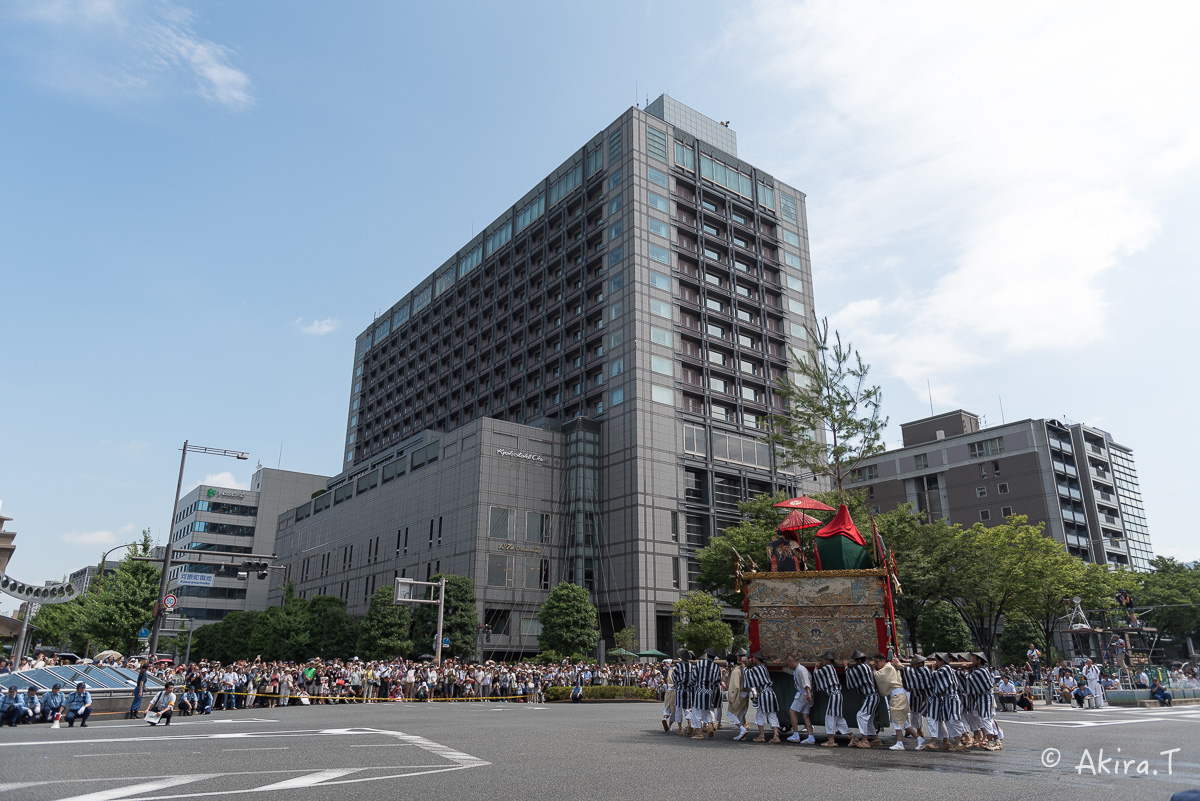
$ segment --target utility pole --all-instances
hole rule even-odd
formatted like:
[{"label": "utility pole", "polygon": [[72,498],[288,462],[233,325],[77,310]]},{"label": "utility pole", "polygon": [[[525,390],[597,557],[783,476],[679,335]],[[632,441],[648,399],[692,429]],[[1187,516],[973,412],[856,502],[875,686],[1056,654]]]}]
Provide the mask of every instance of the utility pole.
[{"label": "utility pole", "polygon": [[248,459],[248,454],[244,452],[195,446],[190,446],[189,441],[185,440],[181,449],[181,458],[174,503],[168,528],[162,561],[159,592],[155,602],[151,633],[148,645],[148,654],[152,659],[156,656],[163,616],[162,601],[167,592],[171,565],[173,532],[177,516],[186,456],[189,451],[195,453],[225,456],[242,460]]}]

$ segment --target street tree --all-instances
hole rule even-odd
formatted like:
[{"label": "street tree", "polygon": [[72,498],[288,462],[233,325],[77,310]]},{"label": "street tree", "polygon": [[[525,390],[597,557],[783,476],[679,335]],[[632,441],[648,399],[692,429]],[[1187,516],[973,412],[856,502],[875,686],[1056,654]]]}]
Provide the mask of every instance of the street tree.
[{"label": "street tree", "polygon": [[721,608],[716,598],[708,593],[696,590],[687,593],[673,604],[673,614],[675,621],[673,630],[676,641],[699,655],[711,647],[723,652],[729,648],[733,640],[732,628],[721,619]]},{"label": "street tree", "polygon": [[[638,653],[638,640],[636,627],[632,626],[627,626],[614,634],[614,648],[621,649],[634,653]],[[633,657],[625,657],[630,660]]]},{"label": "street tree", "polygon": [[363,660],[391,660],[399,656],[408,656],[413,647],[409,637],[413,618],[407,605],[395,603],[394,588],[389,584],[377,589],[371,597],[368,610],[359,623],[357,653]]},{"label": "street tree", "polygon": [[939,651],[952,652],[970,650],[972,646],[970,633],[955,607],[946,601],[937,601],[928,605],[923,611],[916,625],[916,634],[920,641],[920,646],[927,656]]},{"label": "street tree", "polygon": [[[468,577],[446,574],[435,574],[430,581],[436,582],[444,577],[446,581],[446,597],[442,636],[450,638],[450,646],[442,648],[444,656],[467,657],[475,652],[478,621],[474,583]],[[427,649],[433,649],[437,630],[437,604],[419,604],[413,613],[412,648],[417,654],[425,653]],[[432,599],[437,588],[427,587],[424,595],[425,599]]]},{"label": "street tree", "polygon": [[957,608],[973,639],[990,659],[993,655],[1001,621],[1008,614],[1020,611],[1023,605],[1029,605],[1031,597],[1044,592],[1042,578],[1054,571],[1045,563],[1058,559],[1064,546],[1042,535],[1042,524],[1029,525],[1025,516],[1011,516],[1006,523],[988,527],[978,523],[968,529],[962,529],[933,553],[944,573],[943,597]]},{"label": "street tree", "polygon": [[1170,557],[1158,556],[1151,561],[1152,572],[1141,575],[1141,587],[1132,592],[1136,606],[1152,605],[1157,608],[1142,614],[1144,625],[1158,628],[1162,634],[1181,641],[1200,633],[1200,567],[1186,565]]},{"label": "street tree", "polygon": [[843,483],[865,459],[884,450],[882,435],[888,419],[881,417],[881,389],[868,383],[869,367],[850,343],[843,344],[839,333],[834,330],[831,341],[828,319],[806,327],[808,338],[814,345],[811,351],[792,351],[793,367],[789,374],[779,378],[776,390],[784,403],[784,412],[770,417],[771,429],[769,440],[785,466],[811,472],[815,477],[828,476],[836,489],[839,502],[844,498]]},{"label": "street tree", "polygon": [[283,600],[280,605],[269,607],[256,617],[249,638],[249,651],[267,660],[286,660],[303,662],[312,656],[313,642],[313,620],[307,601],[294,595],[294,582],[289,580],[284,586]]},{"label": "street tree", "polygon": [[551,590],[538,615],[542,630],[538,637],[540,650],[569,655],[590,653],[596,648],[600,636],[597,612],[586,589],[570,582],[562,582]]},{"label": "street tree", "polygon": [[134,561],[134,556],[148,557],[152,555],[153,545],[149,529],[144,529],[140,542],[126,552],[115,572],[97,579],[87,594],[70,603],[78,603],[71,638],[76,648],[90,640],[94,652],[104,649],[113,649],[125,654],[138,653],[138,630],[150,623],[153,606],[158,598],[160,567],[152,562]]},{"label": "street tree", "polygon": [[997,643],[997,667],[1015,666],[1021,668],[1026,660],[1026,654],[1031,643],[1036,644],[1042,653],[1049,654],[1049,648],[1044,638],[1042,623],[1017,615],[1005,618],[1004,626]]},{"label": "street tree", "polygon": [[[346,602],[339,597],[328,595],[320,595],[308,599],[308,607],[312,622],[312,645],[310,657],[319,657],[327,659],[344,658],[355,653],[359,640],[358,621],[348,614]],[[403,633],[407,640],[409,620]]]},{"label": "street tree", "polygon": [[[768,545],[776,535],[776,528],[785,515],[771,504],[786,500],[786,495],[780,492],[773,494],[762,494],[738,503],[743,519],[711,539],[708,545],[697,552],[697,560],[700,566],[698,581],[702,588],[717,593],[717,597],[726,604],[740,608],[742,601],[740,595],[735,592],[735,552],[745,558],[750,558],[765,569]],[[751,569],[750,564],[743,564],[746,571]]]}]

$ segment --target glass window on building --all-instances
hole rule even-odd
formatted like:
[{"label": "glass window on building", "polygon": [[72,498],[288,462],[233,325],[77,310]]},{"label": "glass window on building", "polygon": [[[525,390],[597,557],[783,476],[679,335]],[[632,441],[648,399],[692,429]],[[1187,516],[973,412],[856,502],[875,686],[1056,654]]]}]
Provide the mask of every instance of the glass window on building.
[{"label": "glass window on building", "polygon": [[527,515],[526,541],[541,543],[550,541],[550,517],[548,513],[529,511]]},{"label": "glass window on building", "polygon": [[513,539],[515,524],[515,510],[503,507],[490,507],[490,514],[489,537],[499,539]]},{"label": "glass window on building", "polygon": [[488,586],[501,587],[512,587],[512,572],[513,556],[490,554],[488,558],[487,581]]}]

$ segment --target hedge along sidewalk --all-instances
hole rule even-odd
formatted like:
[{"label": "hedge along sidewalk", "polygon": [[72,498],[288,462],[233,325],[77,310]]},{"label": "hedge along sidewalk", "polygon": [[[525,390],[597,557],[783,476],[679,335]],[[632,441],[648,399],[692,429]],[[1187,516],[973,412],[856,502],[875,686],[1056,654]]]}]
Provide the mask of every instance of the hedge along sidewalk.
[{"label": "hedge along sidewalk", "polygon": [[[583,687],[582,700],[589,701],[653,702],[657,704],[661,702],[655,690],[648,688],[608,685]],[[558,702],[569,701],[573,687],[555,686],[544,689],[547,702]]]}]

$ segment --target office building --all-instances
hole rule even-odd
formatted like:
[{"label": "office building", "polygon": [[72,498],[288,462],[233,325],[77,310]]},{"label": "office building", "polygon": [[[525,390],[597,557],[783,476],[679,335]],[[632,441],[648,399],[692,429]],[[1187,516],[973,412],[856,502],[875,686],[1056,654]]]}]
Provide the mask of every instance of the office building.
[{"label": "office building", "polygon": [[765,417],[782,407],[774,382],[788,371],[791,349],[807,349],[805,325],[814,319],[804,194],[738,157],[736,136],[730,128],[664,96],[644,109],[632,108],[607,125],[359,335],[351,369],[343,472],[328,482],[329,493],[280,517],[277,547],[301,595],[337,594],[360,613],[373,588],[401,576],[421,578],[440,572],[471,576],[478,587],[479,623],[493,626],[490,651],[512,654],[537,651],[535,616],[551,586],[567,580],[588,588],[600,610],[603,633],[635,625],[643,648],[671,646],[671,605],[697,581],[696,550],[738,518],[737,501],[784,486],[796,492],[817,488],[780,469],[765,439]]},{"label": "office building", "polygon": [[[310,498],[314,492],[324,489],[328,477],[263,467],[259,465],[251,481],[250,490],[201,484],[180,499],[171,541],[172,549],[269,555],[274,552],[276,521],[281,513]],[[168,590],[180,600],[174,614],[195,620],[200,624],[222,619],[228,612],[266,609],[269,584],[251,575],[245,580],[238,579],[237,569],[206,565],[177,565],[171,568]]]},{"label": "office building", "polygon": [[1030,523],[1044,522],[1047,535],[1064,544],[1070,553],[1091,562],[1148,570],[1153,554],[1132,452],[1101,429],[1054,419],[1030,419],[982,429],[978,415],[961,410],[901,425],[903,447],[867,459],[854,474],[851,488],[866,488],[869,504],[882,511],[906,502],[933,517],[968,526],[978,523],[995,524],[1014,514],[1028,516]]}]

